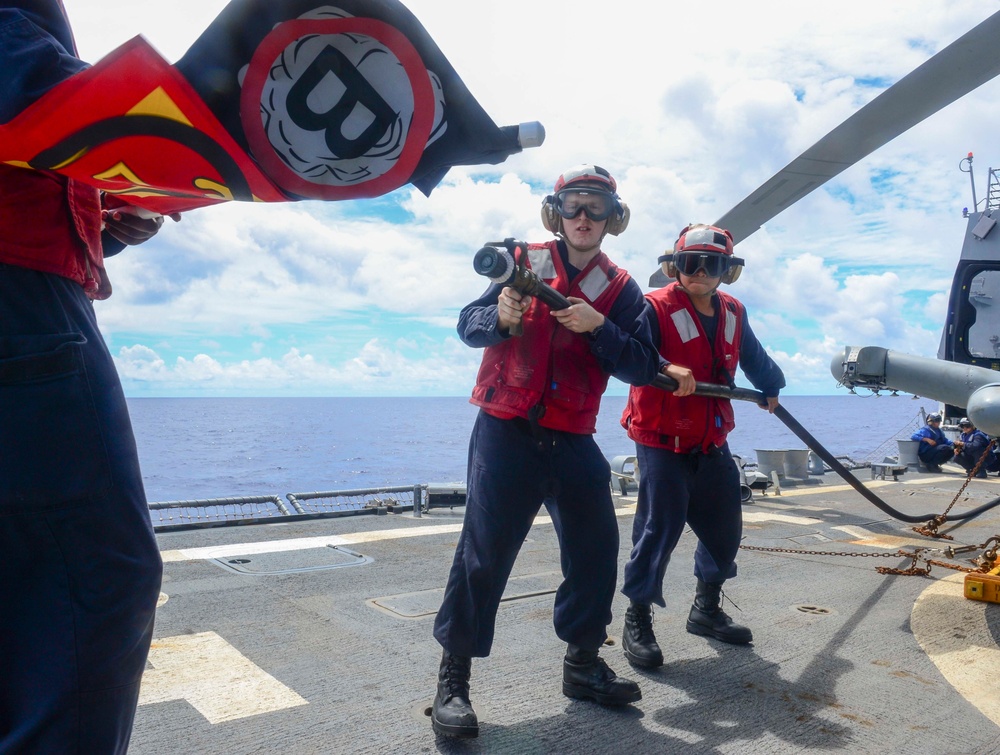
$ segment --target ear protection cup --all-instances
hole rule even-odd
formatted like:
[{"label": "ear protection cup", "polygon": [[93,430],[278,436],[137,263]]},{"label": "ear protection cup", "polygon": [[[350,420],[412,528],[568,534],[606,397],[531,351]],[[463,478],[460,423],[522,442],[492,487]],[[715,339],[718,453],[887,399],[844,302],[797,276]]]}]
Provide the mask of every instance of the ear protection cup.
[{"label": "ear protection cup", "polygon": [[739,278],[743,267],[742,265],[732,265],[721,277],[721,282],[727,284],[732,284]]},{"label": "ear protection cup", "polygon": [[543,201],[540,214],[543,227],[548,231],[554,234],[561,233],[561,218],[556,211],[554,205],[555,200],[553,195],[549,195]]},{"label": "ear protection cup", "polygon": [[666,277],[676,279],[678,276],[678,272],[676,267],[673,262],[673,253],[666,253],[658,258],[661,270]]},{"label": "ear protection cup", "polygon": [[617,236],[623,232],[627,228],[630,218],[630,211],[627,204],[619,200],[618,203],[621,209],[621,215],[613,213],[608,219],[605,231],[609,235]]}]

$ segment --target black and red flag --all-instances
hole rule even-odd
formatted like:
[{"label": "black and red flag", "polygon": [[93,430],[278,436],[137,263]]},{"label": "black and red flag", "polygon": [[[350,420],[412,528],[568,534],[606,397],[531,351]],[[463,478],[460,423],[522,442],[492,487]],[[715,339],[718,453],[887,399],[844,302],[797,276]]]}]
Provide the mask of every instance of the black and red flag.
[{"label": "black and red flag", "polygon": [[[57,171],[92,184],[131,203],[158,212],[175,212],[224,201],[336,200],[379,196],[410,182],[428,195],[452,166],[501,162],[522,148],[518,126],[499,128],[485,113],[416,18],[396,0],[338,0],[335,7],[318,0],[233,0],[174,67],[139,37],[121,46],[94,66],[66,80],[0,129],[0,160],[20,166]],[[536,137],[522,146],[540,143],[543,133],[536,123]]]}]

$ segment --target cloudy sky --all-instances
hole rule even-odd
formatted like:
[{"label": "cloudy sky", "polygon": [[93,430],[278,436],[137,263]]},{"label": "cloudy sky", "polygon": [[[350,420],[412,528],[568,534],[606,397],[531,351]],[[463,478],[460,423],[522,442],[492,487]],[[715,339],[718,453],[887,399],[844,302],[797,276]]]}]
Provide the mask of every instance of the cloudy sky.
[{"label": "cloudy sky", "polygon": [[[496,166],[453,169],[428,199],[410,186],[372,201],[254,205],[234,203],[191,211],[176,225],[169,220],[157,238],[108,261],[116,294],[98,305],[98,315],[129,396],[322,395],[468,395],[481,355],[458,341],[454,327],[460,308],[485,288],[471,266],[472,255],[486,241],[512,236],[534,241],[547,239],[537,208],[561,170],[581,162],[601,164],[615,175],[633,218],[625,234],[607,240],[603,249],[645,286],[658,257],[687,222],[711,222],[881,91],[1000,8],[997,0],[842,0],[837,3],[717,0],[703,3],[654,3],[649,0],[550,2],[546,0],[407,0],[405,4],[418,17],[482,105],[499,125],[541,120],[547,141]],[[845,345],[878,345],[929,357],[936,353],[948,290],[965,227],[961,209],[971,204],[969,178],[958,166],[968,151],[976,152],[977,196],[984,196],[986,169],[1000,159],[995,127],[1000,120],[1000,79],[985,85],[901,136],[779,216],[738,247],[748,266],[731,290],[748,305],[752,326],[787,375],[790,394],[836,393],[829,359]],[[66,0],[82,57],[93,62],[134,35],[142,34],[171,62],[177,61],[226,3],[221,0]]]}]

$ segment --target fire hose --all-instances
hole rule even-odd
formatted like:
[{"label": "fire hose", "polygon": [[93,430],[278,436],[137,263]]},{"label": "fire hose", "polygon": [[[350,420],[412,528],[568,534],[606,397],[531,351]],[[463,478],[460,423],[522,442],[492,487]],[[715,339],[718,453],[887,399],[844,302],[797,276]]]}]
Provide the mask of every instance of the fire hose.
[{"label": "fire hose", "polygon": [[[573,306],[569,300],[542,280],[526,265],[527,245],[508,237],[502,242],[490,242],[478,251],[474,258],[474,270],[500,285],[509,286],[520,292],[537,298],[554,310],[563,309]],[[774,415],[814,453],[863,497],[889,516],[907,523],[922,523],[936,518],[937,514],[908,515],[895,509],[870,490],[808,432],[780,403],[774,410]],[[696,382],[694,395],[752,402],[759,405],[767,405],[767,399],[760,391],[711,383]],[[970,520],[1000,504],[999,497],[968,512],[950,517],[951,521]],[[664,390],[675,391],[680,385],[672,378],[659,372],[651,385]],[[515,252],[519,248],[521,252],[520,260],[515,263]]]}]

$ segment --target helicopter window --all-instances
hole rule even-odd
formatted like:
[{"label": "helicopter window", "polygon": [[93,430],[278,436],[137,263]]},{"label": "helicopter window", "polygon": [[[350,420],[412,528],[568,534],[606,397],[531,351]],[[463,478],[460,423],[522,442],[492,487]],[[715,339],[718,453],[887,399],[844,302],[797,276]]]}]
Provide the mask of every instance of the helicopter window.
[{"label": "helicopter window", "polygon": [[975,318],[969,327],[966,343],[971,356],[989,359],[1000,359],[1000,271],[986,270],[975,275],[971,280],[968,291],[968,301],[975,309]]}]

